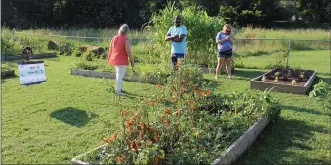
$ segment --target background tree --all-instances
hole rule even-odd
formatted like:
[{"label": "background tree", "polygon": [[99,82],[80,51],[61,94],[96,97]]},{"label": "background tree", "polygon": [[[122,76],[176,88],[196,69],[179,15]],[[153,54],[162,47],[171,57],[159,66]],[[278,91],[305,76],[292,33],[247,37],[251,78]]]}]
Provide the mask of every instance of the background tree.
[{"label": "background tree", "polygon": [[[56,28],[63,27],[90,27],[99,28],[116,27],[123,23],[127,23],[134,28],[139,28],[145,23],[149,21],[153,13],[165,7],[169,0],[76,0],[3,0],[1,3],[1,13],[2,15],[1,24],[5,26],[25,29],[29,28],[52,27]],[[209,16],[222,16],[227,22],[240,27],[249,25],[260,27],[276,27],[275,21],[287,21],[293,16],[297,19],[302,18],[304,22],[309,25],[319,27],[320,24],[324,24],[329,22],[331,6],[330,0],[184,0],[171,0],[171,2],[175,2],[175,6],[182,10],[190,6],[202,6],[206,11]]]}]

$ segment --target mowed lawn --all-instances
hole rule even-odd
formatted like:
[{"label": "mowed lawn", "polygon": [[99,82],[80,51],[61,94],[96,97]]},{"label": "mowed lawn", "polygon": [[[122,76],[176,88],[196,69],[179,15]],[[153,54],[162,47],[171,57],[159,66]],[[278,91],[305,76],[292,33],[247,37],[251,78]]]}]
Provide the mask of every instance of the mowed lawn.
[{"label": "mowed lawn", "polygon": [[[329,74],[330,72],[330,50],[311,50],[309,51],[294,51],[290,52],[290,55],[288,61],[289,66],[295,68],[299,68],[315,70],[319,73]],[[270,54],[266,53],[256,56],[249,56],[242,59],[244,63],[245,67],[251,68],[253,67],[260,68],[264,68],[269,65],[273,65],[276,64],[276,59],[281,55],[278,53],[274,53]]]},{"label": "mowed lawn", "polygon": [[[49,164],[69,164],[71,158],[87,151],[100,145],[102,137],[110,134],[118,124],[119,119],[119,111],[123,108],[128,108],[135,103],[140,101],[142,97],[154,94],[157,89],[154,85],[143,83],[124,82],[124,88],[132,94],[121,98],[121,105],[116,104],[112,93],[107,92],[107,88],[114,85],[115,80],[82,77],[70,75],[70,68],[77,62],[78,58],[61,56],[53,59],[45,59],[47,83],[30,86],[19,86],[19,77],[2,79],[2,163]],[[310,99],[306,96],[290,94],[274,93],[275,97],[279,99],[284,109],[274,123],[270,124],[258,139],[238,162],[242,163],[322,163],[330,162],[330,112],[324,110],[322,105],[318,102]],[[213,91],[219,93],[226,93],[234,91],[260,92],[249,89],[249,80],[263,73],[266,70],[250,69],[237,69],[234,74],[234,80],[228,80],[224,75],[217,81],[213,80],[214,75],[206,73],[205,78],[217,84]],[[324,74],[320,77],[330,83],[330,78]],[[17,65],[14,61],[9,63],[15,67],[17,75]]]}]

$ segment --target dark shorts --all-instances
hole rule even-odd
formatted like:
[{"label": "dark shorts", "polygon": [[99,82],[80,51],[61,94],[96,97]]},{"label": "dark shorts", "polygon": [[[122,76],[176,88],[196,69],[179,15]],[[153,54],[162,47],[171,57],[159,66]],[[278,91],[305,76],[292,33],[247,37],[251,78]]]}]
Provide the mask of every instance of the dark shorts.
[{"label": "dark shorts", "polygon": [[171,53],[171,57],[176,56],[174,57],[180,58],[184,58],[185,56],[185,54],[183,53]]},{"label": "dark shorts", "polygon": [[223,51],[219,51],[218,57],[223,58],[231,58],[232,56],[232,49],[230,49]]}]

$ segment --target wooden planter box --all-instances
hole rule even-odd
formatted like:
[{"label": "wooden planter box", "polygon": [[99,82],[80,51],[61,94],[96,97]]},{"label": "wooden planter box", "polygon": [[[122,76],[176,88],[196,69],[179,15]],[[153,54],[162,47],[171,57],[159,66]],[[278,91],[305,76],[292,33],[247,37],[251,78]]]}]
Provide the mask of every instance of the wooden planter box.
[{"label": "wooden planter box", "polygon": [[9,70],[7,71],[2,71],[1,73],[1,77],[7,77],[14,76],[15,75],[15,71],[13,70]]},{"label": "wooden planter box", "polygon": [[[57,57],[56,52],[52,52],[54,53],[48,53],[38,54],[34,54],[32,57],[32,59],[36,59],[47,58],[52,58]],[[14,60],[18,60],[23,59],[22,56],[1,56],[1,60],[4,61]]]},{"label": "wooden planter box", "polygon": [[[226,150],[222,155],[214,160],[215,161],[211,163],[211,165],[226,164],[230,164],[237,160],[250,146],[256,139],[258,136],[268,124],[270,120],[268,116],[263,118],[258,118],[256,122],[251,126],[233,143]],[[101,150],[105,145],[96,148],[90,151],[76,157],[72,158],[71,163],[74,164],[86,165],[90,163],[81,161],[81,158],[92,152],[97,150]]]},{"label": "wooden planter box", "polygon": [[309,79],[304,85],[305,86],[295,85],[291,85],[278,83],[270,82],[264,82],[262,81],[262,77],[267,74],[274,71],[276,69],[273,69],[273,70],[269,72],[255,78],[250,81],[250,88],[253,89],[265,90],[267,88],[269,89],[273,87],[275,91],[287,93],[300,94],[305,95],[311,86],[316,76],[316,70],[313,70],[313,74],[311,75]]},{"label": "wooden planter box", "polygon": [[[102,78],[107,78],[114,79],[116,78],[116,74],[115,73],[107,72],[102,72],[86,70],[76,69],[71,69],[71,75],[78,75],[87,77]],[[158,80],[156,76],[150,75],[149,77],[131,76],[124,76],[123,79],[124,80],[132,82],[141,82],[146,83],[157,84],[158,82]]]}]

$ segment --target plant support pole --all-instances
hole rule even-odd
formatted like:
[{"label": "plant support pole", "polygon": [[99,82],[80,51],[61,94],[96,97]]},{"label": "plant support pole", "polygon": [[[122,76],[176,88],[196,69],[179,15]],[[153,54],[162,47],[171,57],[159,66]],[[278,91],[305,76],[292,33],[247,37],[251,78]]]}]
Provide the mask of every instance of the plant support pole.
[{"label": "plant support pole", "polygon": [[291,44],[291,40],[288,40],[288,48],[286,60],[286,68],[290,67],[288,65],[289,56],[290,54]]}]

